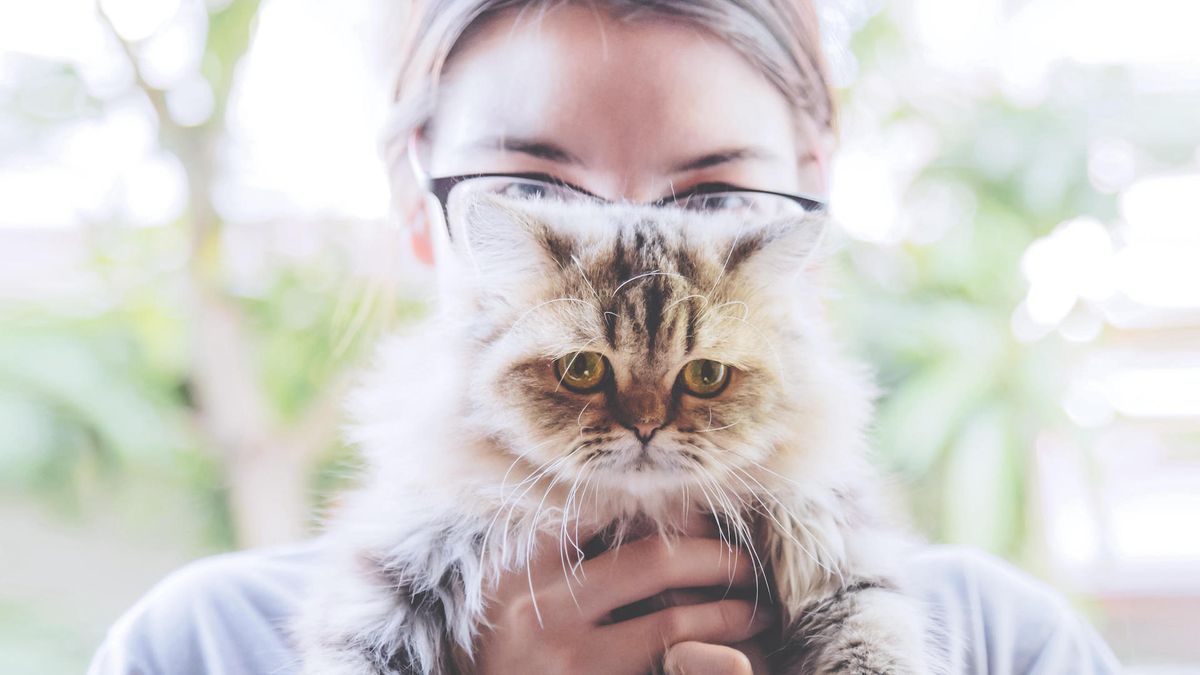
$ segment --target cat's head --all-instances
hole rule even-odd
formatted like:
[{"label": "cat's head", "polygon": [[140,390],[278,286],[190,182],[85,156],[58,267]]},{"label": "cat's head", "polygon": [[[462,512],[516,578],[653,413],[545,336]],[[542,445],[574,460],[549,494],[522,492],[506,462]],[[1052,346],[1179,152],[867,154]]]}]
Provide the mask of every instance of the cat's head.
[{"label": "cat's head", "polygon": [[746,471],[780,469],[779,454],[805,455],[810,466],[823,454],[849,450],[816,446],[847,443],[838,430],[850,427],[855,435],[864,421],[867,393],[833,351],[822,327],[810,270],[825,228],[824,216],[809,214],[764,222],[651,207],[516,201],[490,196],[476,199],[453,212],[459,278],[453,303],[472,336],[468,398],[473,421],[531,463],[566,481],[592,480],[636,494],[702,484],[706,480],[747,480]]}]

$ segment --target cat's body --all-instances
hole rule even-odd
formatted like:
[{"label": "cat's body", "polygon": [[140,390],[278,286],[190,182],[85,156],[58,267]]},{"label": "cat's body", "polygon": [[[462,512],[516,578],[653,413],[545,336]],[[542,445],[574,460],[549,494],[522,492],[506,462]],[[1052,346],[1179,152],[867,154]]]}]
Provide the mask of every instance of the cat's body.
[{"label": "cat's body", "polygon": [[[817,293],[804,274],[821,228],[813,216],[766,224],[646,207],[516,203],[489,197],[451,215],[466,225],[456,238],[459,284],[448,287],[437,320],[388,344],[354,401],[352,439],[371,465],[366,484],[349,499],[329,528],[334,557],[296,627],[307,674],[470,672],[472,645],[483,620],[487,589],[502,572],[522,569],[541,534],[576,545],[571,533],[651,525],[669,535],[698,513],[716,515],[724,536],[753,551],[761,562],[764,592],[782,617],[772,673],[934,673],[927,652],[924,615],[901,590],[902,543],[873,501],[878,492],[864,457],[871,390],[861,370],[839,356],[820,319]],[[609,380],[590,394],[569,391],[554,361],[585,352],[603,354]],[[681,392],[680,367],[699,358],[729,365],[728,384],[711,398]]]}]

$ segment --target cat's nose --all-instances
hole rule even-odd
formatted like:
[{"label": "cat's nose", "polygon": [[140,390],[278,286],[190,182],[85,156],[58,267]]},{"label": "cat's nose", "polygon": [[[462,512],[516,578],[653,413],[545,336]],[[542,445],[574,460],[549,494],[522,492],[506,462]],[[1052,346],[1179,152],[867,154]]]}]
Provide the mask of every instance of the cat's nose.
[{"label": "cat's nose", "polygon": [[652,422],[650,423],[642,423],[634,424],[633,426],[635,434],[640,441],[644,443],[648,442],[660,427],[660,423]]}]

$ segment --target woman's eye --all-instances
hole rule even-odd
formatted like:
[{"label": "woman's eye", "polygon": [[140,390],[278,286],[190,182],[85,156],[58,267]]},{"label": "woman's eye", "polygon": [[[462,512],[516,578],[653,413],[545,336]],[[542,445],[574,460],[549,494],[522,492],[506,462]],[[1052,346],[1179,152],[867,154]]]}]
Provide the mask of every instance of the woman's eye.
[{"label": "woman's eye", "polygon": [[596,390],[604,381],[608,370],[606,359],[601,354],[594,352],[577,352],[557,359],[554,363],[555,374],[559,382],[570,390],[580,393],[589,393]]},{"label": "woman's eye", "polygon": [[499,182],[490,188],[491,192],[509,198],[531,200],[557,200],[567,202],[573,202],[587,199],[586,195],[564,186],[542,181],[509,179]]},{"label": "woman's eye", "polygon": [[713,397],[720,393],[728,383],[730,376],[730,368],[719,362],[706,359],[698,359],[687,363],[680,373],[680,382],[687,393],[700,397]]},{"label": "woman's eye", "polygon": [[513,182],[500,187],[497,192],[502,196],[519,199],[540,199],[545,197],[549,186],[544,184],[531,182]]},{"label": "woman's eye", "polygon": [[746,196],[735,193],[717,193],[704,195],[695,195],[686,199],[682,204],[685,209],[694,211],[711,212],[745,209],[750,206],[749,200]]}]

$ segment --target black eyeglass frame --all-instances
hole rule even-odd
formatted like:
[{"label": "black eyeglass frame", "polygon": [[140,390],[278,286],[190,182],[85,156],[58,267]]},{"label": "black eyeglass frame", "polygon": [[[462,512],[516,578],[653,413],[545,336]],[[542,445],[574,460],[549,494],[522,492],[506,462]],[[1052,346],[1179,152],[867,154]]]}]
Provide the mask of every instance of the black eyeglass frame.
[{"label": "black eyeglass frame", "polygon": [[[448,202],[449,194],[455,186],[464,181],[480,178],[510,178],[542,182],[561,188],[568,189],[603,203],[614,203],[614,201],[592,193],[583,188],[549,174],[537,172],[524,172],[516,173],[495,172],[456,175],[439,177],[432,177],[427,180],[427,189],[438,200],[443,212],[447,233],[452,236],[449,225]],[[807,212],[820,212],[827,208],[827,202],[812,196],[749,188],[723,182],[706,182],[697,184],[685,190],[645,204],[656,207],[665,207],[673,203],[699,196],[732,192],[741,192],[771,195],[786,198],[799,204]]]}]

